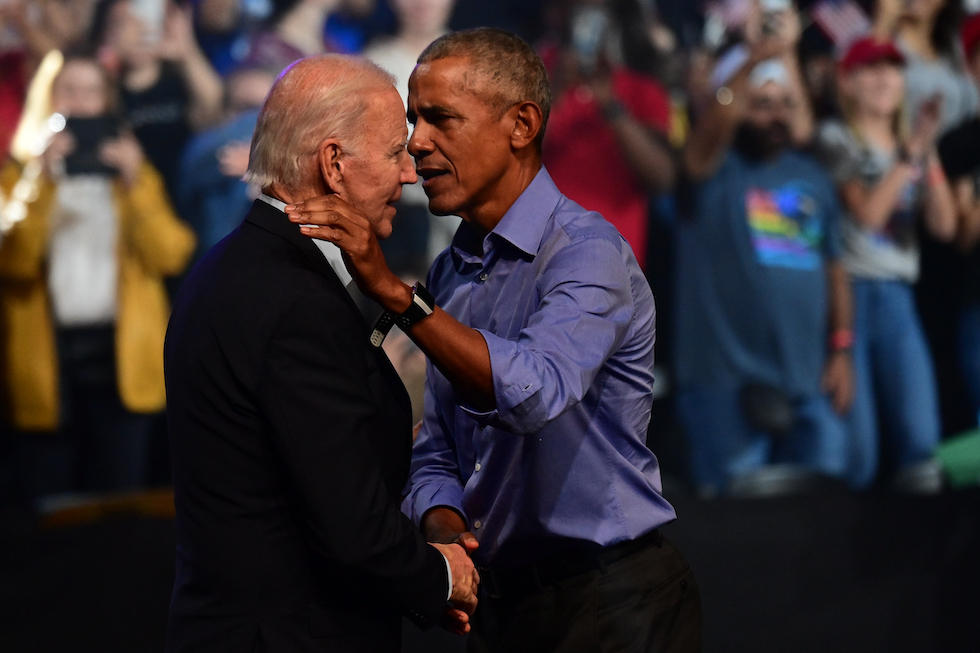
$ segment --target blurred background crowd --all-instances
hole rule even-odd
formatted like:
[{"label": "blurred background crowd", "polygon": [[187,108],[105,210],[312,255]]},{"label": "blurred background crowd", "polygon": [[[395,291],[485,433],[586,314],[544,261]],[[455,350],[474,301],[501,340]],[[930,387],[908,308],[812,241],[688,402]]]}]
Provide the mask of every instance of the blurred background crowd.
[{"label": "blurred background crowd", "polygon": [[[940,493],[945,473],[937,453],[950,437],[976,428],[980,404],[980,32],[980,2],[970,0],[718,0],[11,0],[0,0],[0,145],[7,159],[0,173],[0,410],[0,494],[30,501],[72,492],[126,490],[169,482],[162,349],[170,301],[189,265],[238,225],[258,191],[242,183],[258,109],[279,71],[300,57],[327,52],[364,54],[394,74],[403,97],[416,59],[427,44],[449,30],[488,25],[512,30],[536,46],[549,70],[555,100],[544,142],[544,163],[563,193],[612,222],[630,243],[654,290],[658,305],[657,378],[649,444],[661,459],[667,490],[705,497],[749,492],[761,482],[803,483],[830,479],[855,491]],[[404,188],[393,237],[383,243],[390,266],[407,279],[423,278],[433,257],[450,244],[458,219],[430,214],[421,186]],[[385,345],[420,408],[424,359],[407,338],[391,337]]]}]

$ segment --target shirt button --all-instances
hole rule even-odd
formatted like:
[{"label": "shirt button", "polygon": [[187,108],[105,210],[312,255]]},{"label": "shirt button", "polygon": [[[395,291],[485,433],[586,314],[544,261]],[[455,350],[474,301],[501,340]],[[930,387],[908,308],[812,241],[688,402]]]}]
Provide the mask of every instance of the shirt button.
[{"label": "shirt button", "polygon": [[482,522],[478,520],[476,521],[475,521],[473,525],[475,529],[478,529],[482,527]]},{"label": "shirt button", "polygon": [[489,274],[485,272],[481,274],[479,278],[482,281],[486,281],[488,278]]},{"label": "shirt button", "polygon": [[475,471],[479,472],[482,466],[481,463],[477,462],[474,467]]}]

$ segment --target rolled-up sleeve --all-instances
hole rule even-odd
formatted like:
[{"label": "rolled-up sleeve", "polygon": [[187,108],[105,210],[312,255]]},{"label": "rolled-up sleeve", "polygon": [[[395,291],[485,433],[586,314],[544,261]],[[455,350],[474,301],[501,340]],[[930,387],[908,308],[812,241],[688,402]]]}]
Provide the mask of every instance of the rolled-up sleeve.
[{"label": "rolled-up sleeve", "polygon": [[602,237],[589,237],[570,243],[550,260],[541,275],[542,297],[538,308],[532,315],[516,341],[500,337],[487,330],[479,329],[486,341],[490,355],[497,409],[486,414],[463,407],[480,425],[497,427],[516,434],[534,434],[582,400],[600,370],[611,355],[621,347],[634,317],[632,283],[624,257],[625,243]]}]

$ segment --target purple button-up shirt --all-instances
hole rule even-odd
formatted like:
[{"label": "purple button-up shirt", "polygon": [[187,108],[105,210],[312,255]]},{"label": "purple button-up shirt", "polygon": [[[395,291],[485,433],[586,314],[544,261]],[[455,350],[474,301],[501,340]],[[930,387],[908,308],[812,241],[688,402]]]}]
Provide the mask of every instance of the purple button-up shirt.
[{"label": "purple button-up shirt", "polygon": [[461,512],[481,544],[475,556],[479,563],[503,567],[521,565],[564,550],[577,540],[607,545],[635,538],[675,518],[674,510],[662,495],[658,461],[644,443],[652,405],[655,311],[651,290],[627,242],[599,214],[585,210],[561,194],[544,167],[482,243],[470,225],[463,222],[451,246],[436,259],[427,284],[440,307],[484,336],[489,350],[497,409],[480,414],[463,404],[443,375],[428,363],[423,427],[415,444],[409,490],[402,509],[417,522],[433,506],[450,506]]}]

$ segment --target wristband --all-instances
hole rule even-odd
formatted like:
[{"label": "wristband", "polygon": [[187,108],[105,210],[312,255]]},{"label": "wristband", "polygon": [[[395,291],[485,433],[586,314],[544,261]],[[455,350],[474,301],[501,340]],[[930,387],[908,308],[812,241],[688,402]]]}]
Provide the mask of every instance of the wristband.
[{"label": "wristband", "polygon": [[854,342],[854,335],[852,330],[848,329],[838,329],[831,334],[829,338],[829,347],[831,352],[837,352],[850,350],[853,346]]},{"label": "wristband", "polygon": [[412,303],[406,311],[398,315],[386,310],[377,320],[370,336],[370,342],[375,347],[380,347],[392,327],[396,324],[404,331],[434,312],[435,306],[435,299],[422,283],[418,282],[412,288]]},{"label": "wristband", "polygon": [[413,296],[413,301],[409,308],[395,318],[396,323],[404,331],[434,312],[435,306],[435,302],[434,298],[425,286],[421,282],[416,282],[412,288]]},{"label": "wristband", "polygon": [[932,187],[940,185],[946,181],[945,173],[942,167],[939,163],[935,163],[929,167],[928,174],[928,185]]}]

